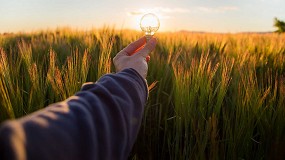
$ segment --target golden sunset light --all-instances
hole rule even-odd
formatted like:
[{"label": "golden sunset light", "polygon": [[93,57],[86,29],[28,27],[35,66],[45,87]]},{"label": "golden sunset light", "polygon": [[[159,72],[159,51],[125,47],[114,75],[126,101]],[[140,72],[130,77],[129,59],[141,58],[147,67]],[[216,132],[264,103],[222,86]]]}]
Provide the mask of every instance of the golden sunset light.
[{"label": "golden sunset light", "polygon": [[0,160],[154,160],[285,160],[285,0],[145,0],[141,1],[129,0],[0,0]]}]

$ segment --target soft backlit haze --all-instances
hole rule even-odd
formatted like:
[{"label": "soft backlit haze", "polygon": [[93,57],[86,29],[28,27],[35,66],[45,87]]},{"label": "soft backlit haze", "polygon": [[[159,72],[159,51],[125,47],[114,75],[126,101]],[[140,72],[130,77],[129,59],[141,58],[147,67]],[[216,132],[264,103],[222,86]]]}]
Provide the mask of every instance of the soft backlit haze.
[{"label": "soft backlit haze", "polygon": [[68,27],[80,29],[89,29],[93,27],[101,27],[105,25],[114,26],[119,29],[139,29],[139,19],[145,13],[152,12],[157,14],[161,21],[161,27],[159,31],[178,31],[182,30],[214,32],[250,32],[255,31],[259,32],[268,31],[273,31],[273,18],[276,17],[285,21],[285,0],[156,0],[158,1],[150,0],[137,1],[133,0],[0,0],[0,33],[6,32],[29,31],[33,31],[41,29],[52,29],[58,27]]}]

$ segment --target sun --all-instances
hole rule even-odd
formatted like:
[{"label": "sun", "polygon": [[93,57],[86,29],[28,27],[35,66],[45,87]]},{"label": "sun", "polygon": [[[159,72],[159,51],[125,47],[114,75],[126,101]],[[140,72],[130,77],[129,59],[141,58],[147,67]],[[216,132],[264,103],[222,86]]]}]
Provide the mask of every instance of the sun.
[{"label": "sun", "polygon": [[160,26],[160,22],[158,17],[154,14],[152,13],[148,13],[146,14],[141,18],[140,23],[140,29],[141,27],[142,31],[144,31],[146,35],[152,35],[158,30]]},{"label": "sun", "polygon": [[160,22],[160,27],[161,25],[160,29],[159,29],[160,31],[162,26],[162,29],[164,24],[164,19],[162,14],[161,13],[158,9],[151,9],[141,8],[135,11],[129,12],[128,13],[130,20],[130,26],[131,28],[136,30],[141,31],[140,22],[141,22],[141,18],[145,15],[149,13],[151,13],[155,15],[156,15],[156,18],[157,16]]}]

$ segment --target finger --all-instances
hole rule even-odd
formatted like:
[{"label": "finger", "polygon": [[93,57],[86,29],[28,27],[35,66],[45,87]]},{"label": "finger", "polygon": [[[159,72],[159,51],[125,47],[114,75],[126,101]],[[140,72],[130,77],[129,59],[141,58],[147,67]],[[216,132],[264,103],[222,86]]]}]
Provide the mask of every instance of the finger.
[{"label": "finger", "polygon": [[146,39],[145,37],[141,37],[141,38],[134,42],[130,44],[125,48],[122,50],[124,52],[128,54],[128,55],[132,55],[134,53],[141,47],[146,43]]},{"label": "finger", "polygon": [[147,56],[146,58],[146,62],[149,62],[150,60],[150,56]]},{"label": "finger", "polygon": [[115,57],[128,56],[130,54],[128,53],[123,50],[122,50],[118,53],[117,54]]},{"label": "finger", "polygon": [[136,50],[131,54],[130,55],[130,56],[133,55],[138,52],[145,47],[143,46],[145,45],[142,46]]},{"label": "finger", "polygon": [[154,50],[157,43],[157,42],[156,38],[151,38],[146,44],[143,49],[140,50],[136,55],[145,57],[146,58],[150,52],[152,52]]},{"label": "finger", "polygon": [[120,51],[113,59],[113,63],[114,62],[121,58],[122,57],[128,56],[128,53],[123,51],[124,50]]}]

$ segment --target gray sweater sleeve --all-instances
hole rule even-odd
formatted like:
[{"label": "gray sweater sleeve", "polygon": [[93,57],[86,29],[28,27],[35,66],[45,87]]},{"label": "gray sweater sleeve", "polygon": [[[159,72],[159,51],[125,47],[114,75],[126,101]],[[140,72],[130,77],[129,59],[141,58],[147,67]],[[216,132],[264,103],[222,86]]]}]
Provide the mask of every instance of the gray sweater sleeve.
[{"label": "gray sweater sleeve", "polygon": [[85,84],[79,92],[65,101],[51,105],[41,110],[23,118],[17,120],[7,121],[2,124],[0,130],[0,160],[9,159],[35,159],[39,160],[52,159],[52,160],[63,159],[73,160],[78,159],[84,160],[93,159],[103,160],[104,159],[127,159],[137,136],[141,121],[144,107],[147,97],[147,87],[143,78],[134,69],[127,69],[123,71],[115,74],[109,74],[102,77],[95,83],[91,83]]}]

